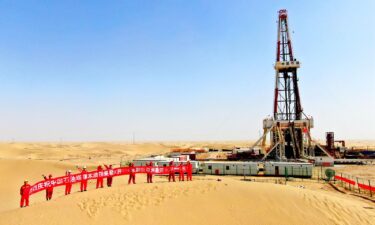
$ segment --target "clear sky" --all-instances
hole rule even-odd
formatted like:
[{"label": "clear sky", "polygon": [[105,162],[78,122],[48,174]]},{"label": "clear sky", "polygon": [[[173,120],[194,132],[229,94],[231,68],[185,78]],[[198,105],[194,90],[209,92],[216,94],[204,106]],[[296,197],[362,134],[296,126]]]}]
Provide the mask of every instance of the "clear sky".
[{"label": "clear sky", "polygon": [[262,128],[262,119],[272,113],[277,20],[277,11],[285,7],[288,11],[295,56],[303,63],[299,73],[299,82],[304,111],[315,118],[314,138],[323,139],[325,131],[335,131],[335,137],[345,139],[375,139],[375,1],[322,1],[235,1],[231,0],[193,1],[168,0],[130,1],[0,1],[0,140],[33,141],[129,141],[134,133],[137,140],[244,140],[257,138]]}]

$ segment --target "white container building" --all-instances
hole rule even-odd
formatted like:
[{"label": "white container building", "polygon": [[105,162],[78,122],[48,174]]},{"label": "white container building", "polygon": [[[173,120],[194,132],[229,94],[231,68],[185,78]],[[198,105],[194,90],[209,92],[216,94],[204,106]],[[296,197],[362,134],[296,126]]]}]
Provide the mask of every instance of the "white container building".
[{"label": "white container building", "polygon": [[[193,173],[198,173],[200,169],[199,166],[200,165],[198,161],[190,161],[190,162],[192,165]],[[167,160],[163,161],[159,161],[155,164],[158,166],[169,166],[170,161],[173,161],[171,160]],[[187,161],[174,161],[175,166],[176,165],[180,165],[178,164],[183,163],[183,165],[187,164]]]},{"label": "white container building", "polygon": [[228,161],[207,161],[203,163],[201,163],[202,170],[204,174],[221,175],[257,175],[258,173],[258,163],[256,162],[248,162]]},{"label": "white container building", "polygon": [[312,176],[313,164],[309,163],[295,162],[265,162],[264,165],[264,175],[271,176],[283,176],[287,175],[293,177],[310,177]]},{"label": "white container building", "polygon": [[152,161],[155,166],[158,162],[165,161],[169,162],[170,161],[175,161],[175,159],[169,158],[162,156],[156,156],[154,157],[142,158],[133,160],[134,165],[137,166],[144,166],[148,163]]},{"label": "white container building", "polygon": [[334,158],[325,156],[318,156],[313,158],[316,166],[321,166],[330,167],[334,166]]},{"label": "white container building", "polygon": [[[175,165],[179,165],[182,161],[183,165],[187,163],[187,160],[180,160],[180,158],[178,157],[168,157],[160,156],[156,156],[154,157],[142,158],[133,160],[134,165],[137,166],[144,166],[148,163],[152,161],[154,166],[169,166],[169,164],[172,160],[173,161]],[[198,173],[200,168],[199,167],[199,162],[197,161],[190,161],[191,165],[192,163],[193,173]]]}]

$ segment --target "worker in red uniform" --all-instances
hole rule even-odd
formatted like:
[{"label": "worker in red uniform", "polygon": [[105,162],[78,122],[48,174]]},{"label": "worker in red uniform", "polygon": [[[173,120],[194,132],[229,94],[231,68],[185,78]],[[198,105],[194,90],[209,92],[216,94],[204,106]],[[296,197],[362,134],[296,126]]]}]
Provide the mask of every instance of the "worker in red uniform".
[{"label": "worker in red uniform", "polygon": [[87,179],[82,178],[86,175],[87,175],[87,173],[86,166],[83,166],[82,169],[77,166],[77,168],[80,172],[82,177],[81,176],[80,190],[81,192],[86,191],[87,191]]},{"label": "worker in red uniform", "polygon": [[[100,188],[98,187],[103,188],[103,179],[104,179],[103,177],[99,177],[99,174],[98,176],[96,185],[96,189]],[[103,169],[101,165],[100,164],[97,168],[97,171],[102,173],[103,171]]]},{"label": "worker in red uniform", "polygon": [[134,165],[135,164],[131,163],[129,165],[129,178],[128,183],[129,185],[132,181],[133,184],[135,184],[135,170]]},{"label": "worker in red uniform", "polygon": [[182,162],[179,164],[179,181],[184,181],[184,176],[185,170],[183,169],[185,169]]},{"label": "worker in red uniform", "polygon": [[151,162],[147,163],[146,162],[146,167],[147,179],[147,183],[153,183],[152,178],[153,176],[152,171],[153,163]]},{"label": "worker in red uniform", "polygon": [[107,186],[110,187],[112,186],[113,176],[110,171],[111,169],[112,171],[112,166],[111,164],[109,165],[104,165],[107,170],[108,170],[108,174],[109,174],[107,178]]},{"label": "worker in red uniform", "polygon": [[21,198],[20,203],[20,208],[29,206],[29,193],[31,186],[29,185],[27,180],[25,180],[23,185],[21,186],[20,191]]},{"label": "worker in red uniform", "polygon": [[[52,199],[53,191],[53,187],[51,183],[50,183],[48,187],[46,189],[46,200],[48,201]],[[47,181],[51,182],[52,180],[52,176],[50,173],[48,177],[44,175],[42,175],[45,181]]]},{"label": "worker in red uniform", "polygon": [[169,173],[168,180],[170,183],[172,179],[174,183],[175,181],[175,174],[174,167],[174,163],[175,162],[171,161],[169,163]]},{"label": "worker in red uniform", "polygon": [[147,182],[147,183],[151,183],[149,181],[149,172],[150,168],[149,163],[146,162],[145,166],[146,168]]},{"label": "worker in red uniform", "polygon": [[187,181],[190,181],[188,180],[192,181],[192,175],[193,171],[192,164],[191,165],[190,161],[188,161],[186,166],[187,168],[186,167],[187,171]]},{"label": "worker in red uniform", "polygon": [[69,195],[71,192],[72,185],[71,180],[72,175],[71,174],[71,170],[67,170],[69,171],[66,171],[66,175],[68,179],[68,180],[65,186],[65,195]]}]

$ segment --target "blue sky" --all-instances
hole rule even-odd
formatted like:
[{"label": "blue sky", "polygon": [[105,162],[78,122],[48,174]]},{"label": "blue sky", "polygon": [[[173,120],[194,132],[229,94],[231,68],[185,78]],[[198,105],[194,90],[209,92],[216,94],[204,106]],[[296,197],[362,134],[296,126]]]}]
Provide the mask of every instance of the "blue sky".
[{"label": "blue sky", "polygon": [[314,117],[316,126],[312,132],[315,138],[323,139],[325,131],[334,131],[339,139],[375,139],[375,23],[375,1],[152,1],[145,1],[0,1],[0,125],[0,140],[39,141],[65,140],[70,141],[129,141],[135,132],[136,140],[244,140],[257,138],[262,127],[262,119],[272,113],[274,78],[273,64],[275,60],[277,10],[284,8],[288,10],[295,56],[303,63],[299,75],[302,102],[305,113]]}]

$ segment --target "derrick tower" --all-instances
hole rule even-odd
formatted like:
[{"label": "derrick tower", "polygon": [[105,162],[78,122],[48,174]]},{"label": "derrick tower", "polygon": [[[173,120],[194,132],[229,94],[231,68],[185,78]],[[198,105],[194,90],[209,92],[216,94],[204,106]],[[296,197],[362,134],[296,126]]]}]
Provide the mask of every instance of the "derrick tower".
[{"label": "derrick tower", "polygon": [[300,120],[302,115],[302,110],[298,87],[297,70],[300,66],[299,62],[294,58],[293,53],[292,43],[289,31],[287,14],[286,10],[280,10],[279,13],[278,29],[276,58],[275,67],[276,77],[275,82],[274,111],[274,119],[276,120],[289,121]]},{"label": "derrick tower", "polygon": [[[276,46],[276,58],[274,66],[275,72],[275,82],[273,106],[273,116],[263,120],[263,135],[251,146],[249,151],[241,152],[237,151],[235,152],[247,156],[243,153],[252,154],[256,150],[262,149],[264,156],[261,160],[271,159],[281,161],[300,159],[314,159],[315,156],[325,156],[332,157],[327,150],[311,139],[310,129],[314,126],[313,118],[305,115],[302,108],[298,83],[298,78],[297,71],[300,67],[300,63],[295,57],[293,50],[289,27],[287,10],[283,9],[278,11],[277,45]],[[269,145],[266,144],[268,134],[270,137]]]},{"label": "derrick tower", "polygon": [[276,158],[282,159],[285,158],[299,158],[305,154],[304,150],[303,129],[306,133],[307,129],[311,128],[309,120],[301,122],[302,116],[302,109],[298,86],[298,82],[297,71],[300,66],[300,64],[293,55],[292,41],[288,24],[288,17],[286,9],[279,11],[278,20],[278,25],[275,70],[275,80],[274,101],[273,118],[277,125],[271,130],[271,146],[276,148],[275,149]]},{"label": "derrick tower", "polygon": [[312,118],[308,118],[303,112],[298,85],[298,78],[297,71],[300,66],[300,62],[296,59],[294,55],[288,22],[288,17],[287,10],[283,9],[278,12],[278,20],[276,54],[276,59],[274,67],[275,71],[275,83],[273,107],[273,117],[265,119],[263,123],[264,132],[262,146],[265,149],[266,135],[270,132],[270,146],[267,150],[264,158],[268,157],[278,160],[284,160],[302,158],[306,158],[314,155],[313,149],[311,145],[310,129],[314,126]]}]

